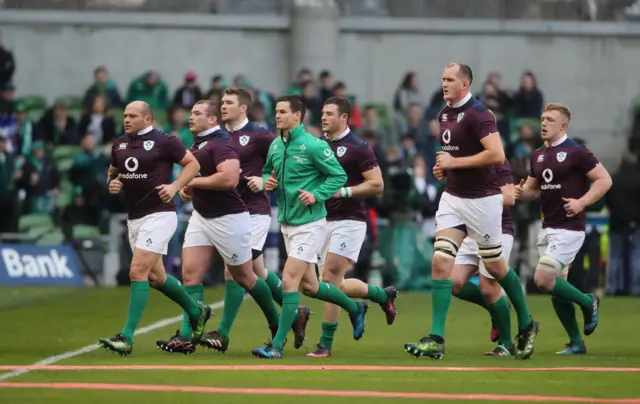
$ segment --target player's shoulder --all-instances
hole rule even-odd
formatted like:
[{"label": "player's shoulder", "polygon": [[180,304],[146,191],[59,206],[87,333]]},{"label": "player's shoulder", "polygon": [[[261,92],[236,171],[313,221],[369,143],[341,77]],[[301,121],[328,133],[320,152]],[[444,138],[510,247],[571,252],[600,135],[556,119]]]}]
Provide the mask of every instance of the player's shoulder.
[{"label": "player's shoulder", "polygon": [[480,100],[476,98],[472,98],[471,105],[469,111],[474,115],[480,120],[487,120],[487,119],[495,121],[496,119],[494,113]]},{"label": "player's shoulder", "polygon": [[566,141],[562,143],[561,147],[569,149],[577,149],[581,151],[589,151],[589,150],[585,144],[581,142],[571,138],[567,138],[567,140]]},{"label": "player's shoulder", "polygon": [[249,121],[242,130],[243,132],[247,132],[251,134],[262,135],[268,135],[275,136],[269,129],[256,124],[250,121]]},{"label": "player's shoulder", "polygon": [[352,132],[350,132],[344,139],[345,146],[346,145],[350,145],[350,146],[359,150],[365,150],[369,149],[369,144],[360,138],[356,133]]},{"label": "player's shoulder", "polygon": [[231,135],[227,130],[223,128],[219,128],[214,132],[213,133],[215,139],[221,142],[229,142],[231,139]]}]

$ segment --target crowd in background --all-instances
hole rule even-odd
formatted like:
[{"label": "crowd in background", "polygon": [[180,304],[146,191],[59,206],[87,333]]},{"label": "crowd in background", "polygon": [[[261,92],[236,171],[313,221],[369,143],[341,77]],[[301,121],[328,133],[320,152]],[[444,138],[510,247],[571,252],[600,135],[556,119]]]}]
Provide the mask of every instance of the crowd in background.
[{"label": "crowd in background", "polygon": [[[39,213],[49,214],[56,218],[56,223],[104,226],[111,212],[124,212],[125,208],[121,198],[108,195],[105,176],[110,159],[110,143],[122,133],[122,112],[126,103],[135,100],[147,101],[154,110],[154,126],[170,134],[176,134],[189,148],[194,140],[187,127],[189,110],[196,101],[203,99],[219,100],[225,87],[237,86],[251,89],[255,101],[249,111],[250,120],[274,131],[274,111],[276,95],[262,90],[242,74],[228,79],[222,75],[214,75],[207,84],[193,72],[186,72],[183,84],[172,93],[158,71],[148,71],[133,79],[124,92],[110,77],[106,67],[97,67],[85,93],[58,99],[51,106],[38,104],[37,100],[15,96],[20,93],[11,82],[17,64],[9,50],[3,47],[0,35],[0,211],[0,233],[17,231],[19,215]],[[444,103],[442,91],[437,83],[420,84],[416,72],[407,72],[401,79],[392,99],[385,103],[366,103],[350,94],[347,83],[337,80],[331,71],[314,72],[304,68],[283,94],[300,94],[308,109],[304,124],[310,133],[321,137],[320,123],[323,101],[332,96],[345,96],[353,103],[349,127],[373,147],[385,178],[385,191],[383,197],[366,200],[370,215],[369,248],[365,248],[360,269],[371,267],[371,253],[379,250],[378,223],[414,223],[428,240],[435,236],[434,216],[444,184],[433,177],[431,170],[440,147],[437,116]],[[634,122],[628,148],[619,171],[614,173],[614,185],[607,198],[589,210],[598,215],[608,206],[609,222],[589,224],[584,248],[574,264],[577,284],[590,292],[601,283],[608,255],[610,268],[606,286],[609,294],[626,293],[640,295],[640,173],[637,162],[640,155],[640,96],[634,108]],[[530,153],[542,145],[539,133],[539,120],[545,100],[533,72],[523,72],[518,88],[512,89],[503,84],[499,73],[491,73],[482,81],[474,82],[473,93],[494,112],[507,155],[513,167],[515,183],[528,175]],[[516,249],[513,253],[512,265],[518,270],[532,266],[535,240],[540,221],[539,202],[515,206]],[[72,155],[63,155],[62,150],[74,150]]]}]

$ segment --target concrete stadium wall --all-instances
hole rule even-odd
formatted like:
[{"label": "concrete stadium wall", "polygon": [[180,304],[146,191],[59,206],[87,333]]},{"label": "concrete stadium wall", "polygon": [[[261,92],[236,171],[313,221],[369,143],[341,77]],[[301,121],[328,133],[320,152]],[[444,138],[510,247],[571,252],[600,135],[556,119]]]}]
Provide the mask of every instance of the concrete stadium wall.
[{"label": "concrete stadium wall", "polygon": [[[186,70],[194,70],[201,76],[200,83],[206,88],[213,73],[233,74],[243,73],[257,86],[277,94],[285,88],[298,67],[308,65],[315,70],[326,67],[335,69],[335,75],[346,82],[361,102],[391,102],[393,92],[406,70],[417,70],[426,97],[438,87],[442,67],[449,61],[465,61],[473,67],[479,86],[484,76],[493,71],[502,72],[506,86],[515,87],[523,70],[533,70],[547,99],[567,103],[575,114],[570,130],[571,135],[585,138],[596,153],[609,167],[614,169],[620,153],[625,148],[631,100],[640,93],[640,26],[621,23],[567,23],[527,21],[493,21],[345,18],[333,22],[337,35],[331,33],[331,19],[304,31],[297,24],[295,41],[290,38],[291,18],[270,16],[231,16],[105,13],[68,13],[12,11],[0,11],[0,19],[5,45],[14,51],[18,68],[15,79],[19,94],[41,93],[53,98],[58,95],[80,93],[91,83],[93,67],[105,64],[124,93],[132,77],[152,68],[159,69],[172,91],[179,85]],[[313,24],[315,16],[307,16],[307,24]]]}]

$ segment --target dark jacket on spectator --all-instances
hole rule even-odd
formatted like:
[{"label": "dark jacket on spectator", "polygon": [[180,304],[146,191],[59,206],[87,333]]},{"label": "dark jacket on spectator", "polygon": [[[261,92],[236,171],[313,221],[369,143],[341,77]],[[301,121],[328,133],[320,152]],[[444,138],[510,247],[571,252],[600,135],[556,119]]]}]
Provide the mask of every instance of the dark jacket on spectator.
[{"label": "dark jacket on spectator", "polygon": [[[190,108],[198,101],[204,99],[203,94],[199,86],[192,90],[188,89],[186,86],[182,86],[175,93],[173,101],[173,105],[176,105],[191,109]],[[187,93],[191,93],[190,95]]]},{"label": "dark jacket on spectator", "polygon": [[109,108],[124,108],[124,103],[114,82],[110,81],[103,85],[95,82],[92,86],[88,88],[85,94],[83,103],[86,108],[91,109],[91,105],[92,101],[96,95],[102,95],[106,99]]},{"label": "dark jacket on spectator", "polygon": [[77,145],[79,142],[77,130],[77,123],[71,116],[67,116],[65,131],[61,132],[55,126],[53,110],[49,108],[39,122],[40,130],[44,139],[45,143],[57,145]]},{"label": "dark jacket on spectator", "polygon": [[516,118],[540,118],[543,107],[543,94],[536,88],[530,92],[526,92],[522,90],[515,94],[513,101],[513,111]]},{"label": "dark jacket on spectator", "polygon": [[[105,144],[109,143],[117,137],[115,119],[111,116],[107,115],[103,117],[101,124],[102,133],[102,137],[96,139],[98,144]],[[92,131],[89,128],[91,122],[91,114],[84,114],[80,120],[78,127],[78,136],[81,137]]]},{"label": "dark jacket on spectator", "polygon": [[12,52],[1,46],[0,47],[0,87],[11,82],[15,71],[15,61]]}]

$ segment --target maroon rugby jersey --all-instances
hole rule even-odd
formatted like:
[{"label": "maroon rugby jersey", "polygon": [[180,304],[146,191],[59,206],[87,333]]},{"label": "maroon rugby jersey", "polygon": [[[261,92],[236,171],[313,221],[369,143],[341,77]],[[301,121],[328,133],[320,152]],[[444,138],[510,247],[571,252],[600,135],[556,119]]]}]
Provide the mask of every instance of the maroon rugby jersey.
[{"label": "maroon rugby jersey", "polygon": [[[492,133],[498,132],[494,115],[482,102],[471,96],[467,101],[457,107],[448,105],[443,108],[437,117],[440,124],[440,141],[443,151],[447,152],[455,158],[475,155],[485,150],[480,140]],[[445,192],[461,198],[475,199],[500,194],[500,189],[497,183],[496,166],[487,166],[482,168],[453,169],[445,171],[447,178]]]},{"label": "maroon rugby jersey", "polygon": [[[228,160],[239,159],[232,143],[229,133],[218,126],[196,136],[191,150],[201,167],[198,176],[210,176],[217,173],[217,166]],[[191,192],[194,209],[202,216],[209,219],[231,214],[246,212],[247,208],[236,188],[229,190],[209,190],[193,187]]]},{"label": "maroon rugby jersey", "polygon": [[[379,166],[373,151],[369,145],[347,129],[345,133],[341,134],[337,139],[332,141],[325,137],[322,138],[328,142],[338,161],[347,175],[347,181],[344,187],[349,187],[358,185],[364,182],[364,176],[361,174]],[[351,220],[360,221],[366,221],[366,213],[363,202],[360,198],[329,198],[325,203],[327,214],[327,221]]]},{"label": "maroon rugby jersey", "polygon": [[542,227],[580,231],[584,231],[586,226],[586,214],[584,210],[578,215],[571,217],[567,217],[564,207],[565,203],[562,198],[575,199],[581,198],[588,190],[589,181],[586,174],[596,167],[599,162],[589,149],[577,142],[565,137],[549,147],[545,146],[533,152],[531,156],[529,176],[536,179],[540,189],[543,219]]},{"label": "maroon rugby jersey", "polygon": [[271,209],[268,197],[266,192],[253,193],[248,186],[248,181],[244,178],[255,176],[262,177],[262,170],[266,162],[266,158],[272,141],[275,139],[275,135],[268,130],[246,120],[233,130],[227,126],[227,130],[231,133],[232,142],[235,148],[239,158],[241,166],[241,170],[239,182],[237,188],[242,199],[246,204],[250,214],[271,215]]},{"label": "maroon rugby jersey", "polygon": [[[499,186],[501,187],[505,185],[514,183],[512,171],[510,163],[506,159],[503,164],[497,167],[497,181]],[[502,221],[502,233],[505,234],[514,235],[513,220],[513,206],[503,206]]]},{"label": "maroon rugby jersey", "polygon": [[130,220],[138,219],[153,213],[177,211],[173,201],[165,203],[161,200],[158,194],[157,186],[172,183],[173,165],[182,161],[187,152],[182,142],[175,136],[170,136],[150,126],[135,135],[123,135],[114,141],[112,148],[110,165],[118,169],[123,187],[124,199]]}]

